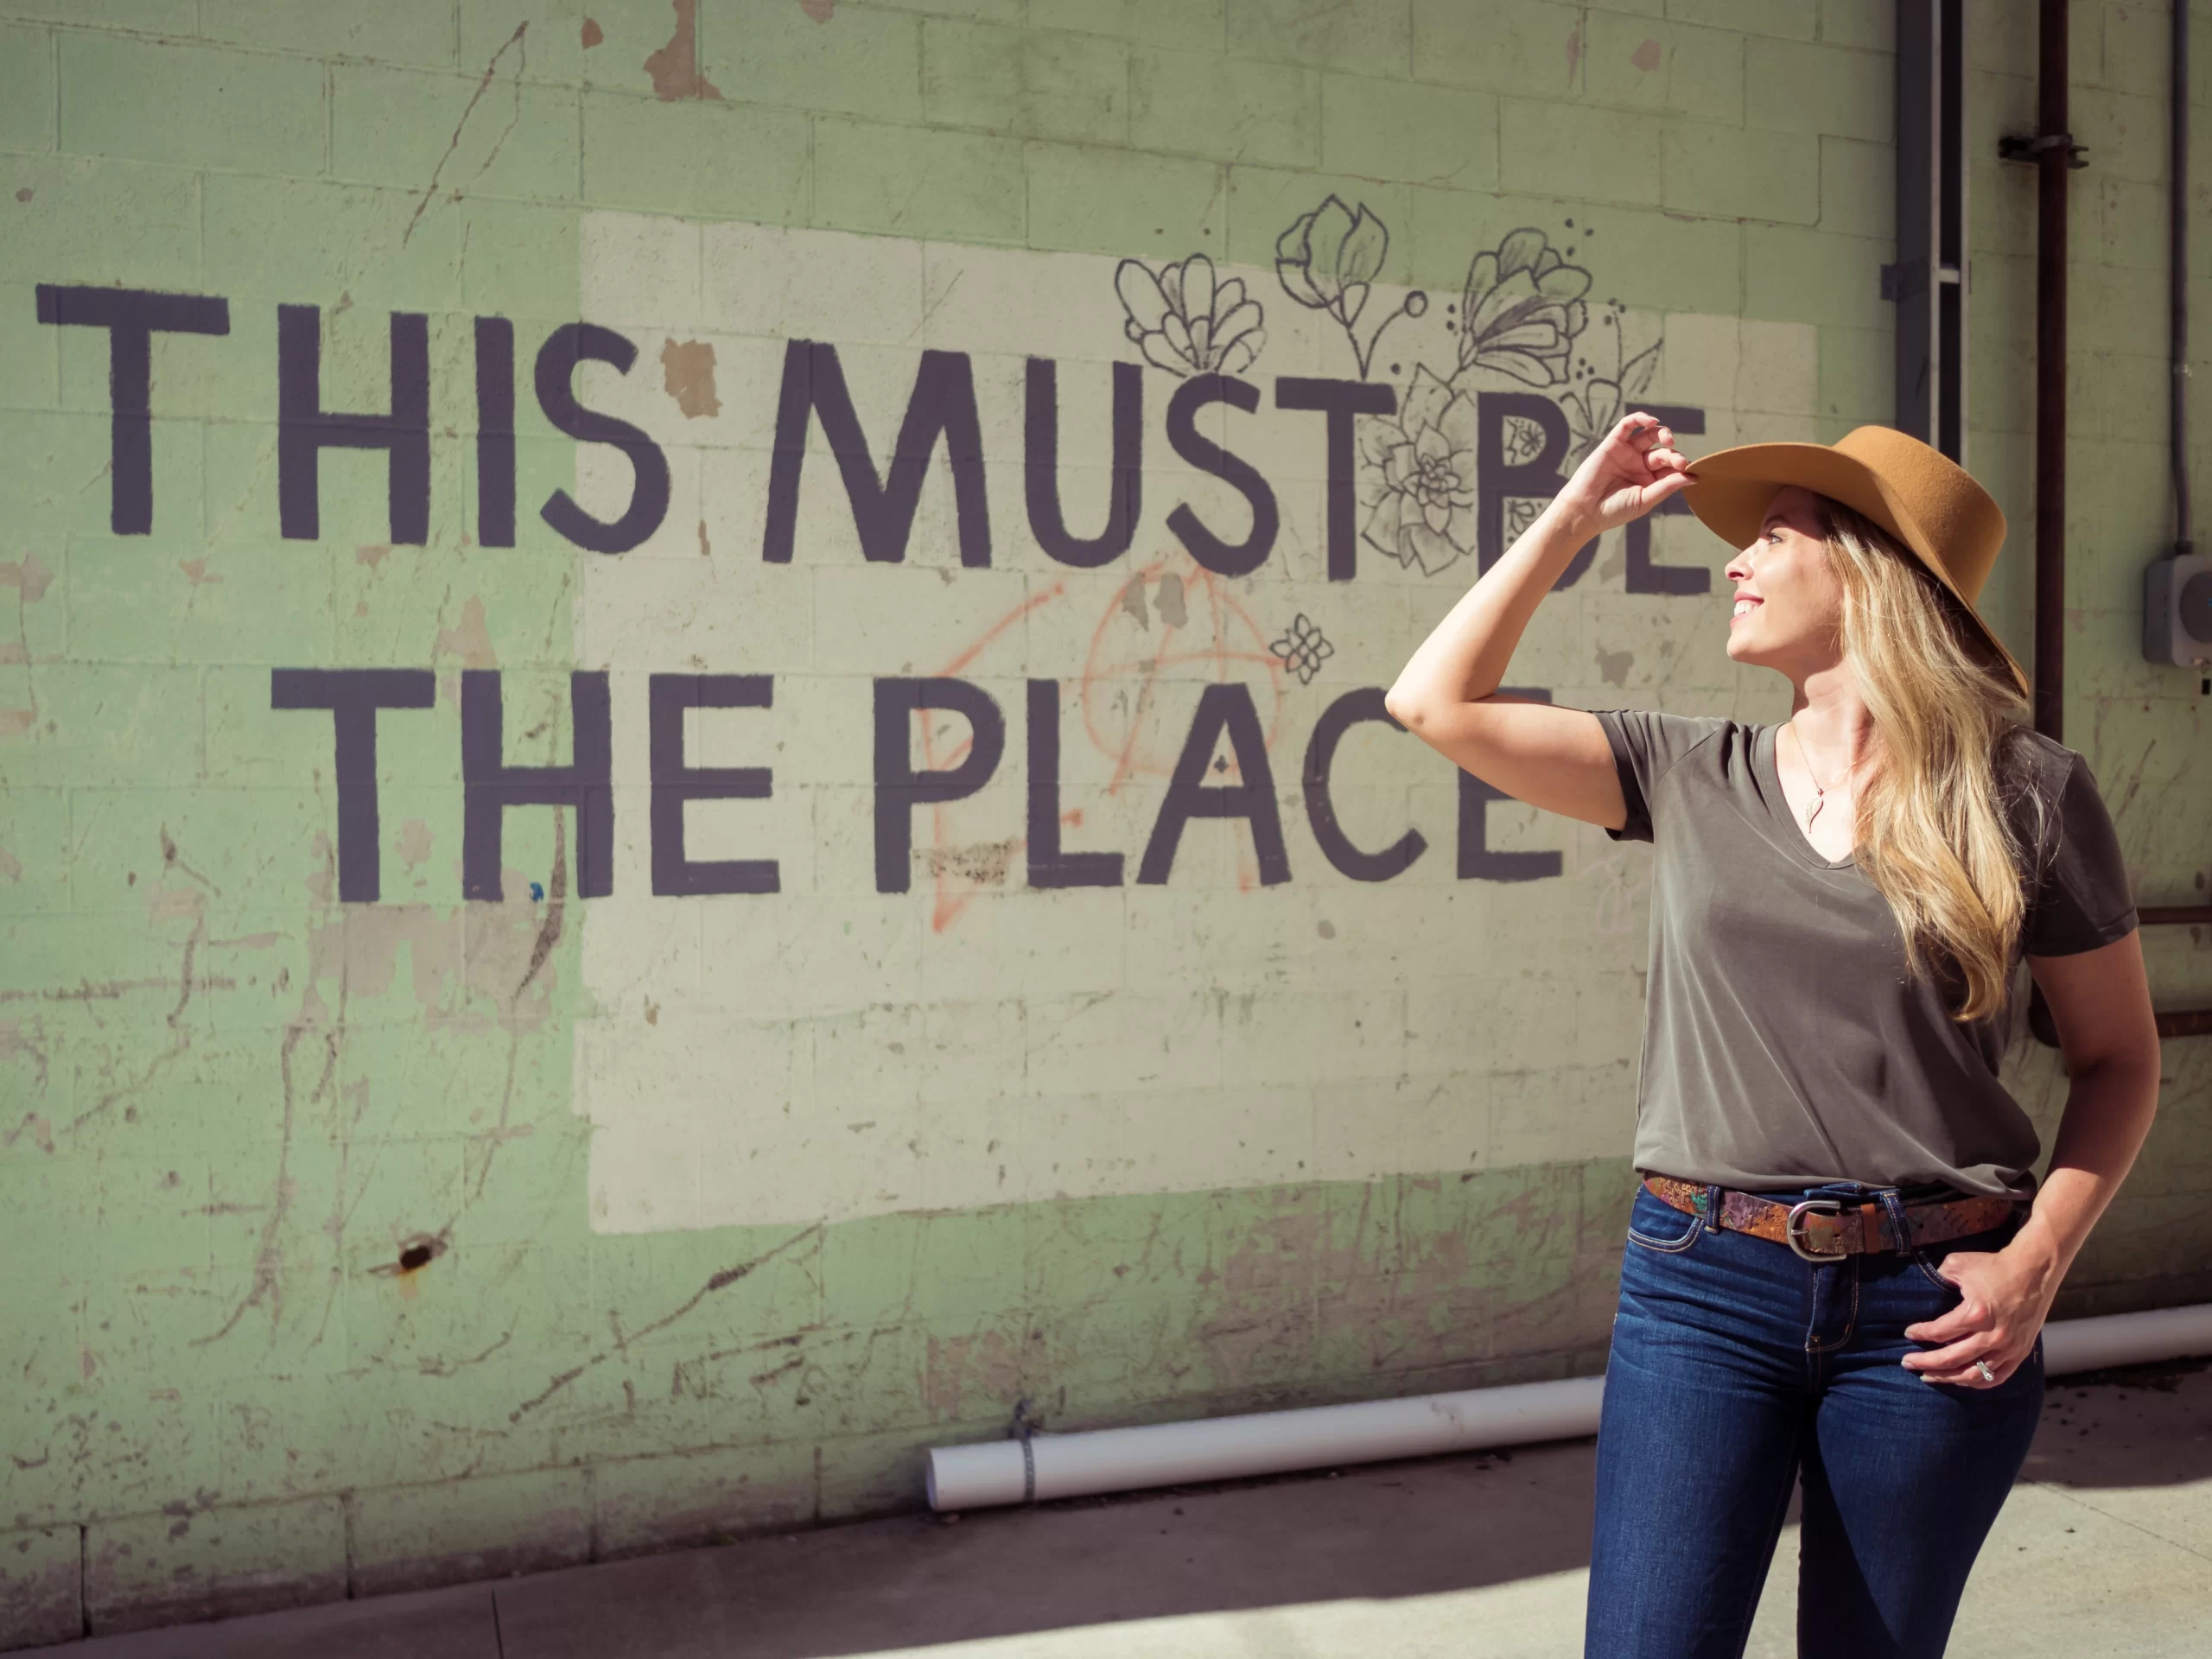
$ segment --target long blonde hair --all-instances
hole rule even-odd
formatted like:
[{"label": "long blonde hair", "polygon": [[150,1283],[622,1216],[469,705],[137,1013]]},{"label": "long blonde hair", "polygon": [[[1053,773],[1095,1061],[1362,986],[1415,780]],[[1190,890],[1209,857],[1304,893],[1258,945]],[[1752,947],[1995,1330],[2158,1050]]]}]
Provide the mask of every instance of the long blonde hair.
[{"label": "long blonde hair", "polygon": [[1857,793],[1857,863],[1890,906],[1905,940],[1909,970],[1952,981],[1955,1021],[1986,1020],[2006,1010],[2025,906],[2025,853],[2005,810],[2021,779],[2012,757],[2026,728],[2029,710],[1999,658],[1961,605],[1919,560],[1864,514],[1823,496],[1821,505],[1830,566],[1844,588],[1840,643],[1878,735],[1873,769]]}]

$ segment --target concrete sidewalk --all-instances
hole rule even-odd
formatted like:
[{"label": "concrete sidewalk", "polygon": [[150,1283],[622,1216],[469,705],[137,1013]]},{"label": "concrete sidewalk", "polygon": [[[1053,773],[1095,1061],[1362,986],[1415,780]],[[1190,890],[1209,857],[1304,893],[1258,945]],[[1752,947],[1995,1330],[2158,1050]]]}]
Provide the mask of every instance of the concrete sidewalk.
[{"label": "concrete sidewalk", "polygon": [[[946,1516],[909,1516],[416,1595],[385,1598],[35,1650],[53,1659],[814,1659],[925,1653],[934,1659],[1096,1659],[1139,1654],[1209,1659],[1555,1656],[1580,1652],[1593,1447],[1583,1441],[1205,1488]],[[1949,1651],[1959,1659],[2202,1658],[2212,1646],[2212,1371],[2200,1363],[2068,1380],[2050,1390],[2035,1452],[1979,1563]],[[1765,1659],[1794,1654],[1795,1523],[1783,1539],[1749,1651]]]}]

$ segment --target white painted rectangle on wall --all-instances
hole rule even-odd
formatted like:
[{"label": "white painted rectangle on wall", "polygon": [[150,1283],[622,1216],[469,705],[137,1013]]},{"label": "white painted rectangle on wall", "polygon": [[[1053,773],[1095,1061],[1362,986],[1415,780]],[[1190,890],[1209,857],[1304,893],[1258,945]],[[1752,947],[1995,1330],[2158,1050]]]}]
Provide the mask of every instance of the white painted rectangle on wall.
[{"label": "white painted rectangle on wall", "polygon": [[[1630,1138],[1643,941],[1639,854],[1509,801],[1470,801],[1449,764],[1373,715],[1406,657],[1477,575],[1485,505],[1504,544],[1539,502],[1481,488],[1484,445],[1510,484],[1570,464],[1619,411],[1649,403],[1698,411],[1694,454],[1733,442],[1740,407],[1762,436],[1808,436],[1816,367],[1811,327],[1622,310],[1551,232],[1504,224],[1454,294],[1369,285],[1380,221],[1332,200],[1287,231],[1276,270],[1136,261],[594,213],[582,228],[582,315],[637,345],[630,372],[586,362],[575,378],[582,404],[640,428],[670,461],[671,508],[645,543],[618,556],[578,553],[575,662],[611,678],[617,808],[614,893],[581,907],[585,1006],[576,1028],[575,1109],[592,1122],[591,1223],[606,1232],[798,1222],[1046,1198],[1379,1177],[1625,1153]],[[1510,678],[1574,705],[1730,709],[1741,685],[1724,652],[1726,601],[1715,572],[1726,552],[1687,516],[1657,518],[1642,550],[1611,533],[1536,616]],[[684,809],[689,858],[775,860],[776,891],[688,898],[653,893],[647,693],[652,675],[770,676],[769,704],[685,714],[686,766],[767,768],[772,793]],[[995,706],[1004,747],[971,793],[912,806],[906,891],[879,890],[878,681],[947,676]],[[927,352],[971,380],[983,474],[962,557],[961,505],[944,434],[934,436],[900,558],[867,559],[841,462],[880,489]],[[1113,492],[1114,365],[1140,376],[1141,499],[1128,548],[1094,569],[1055,560],[1032,531],[1032,359],[1052,363],[1058,443],[1050,493],[1071,537],[1099,536]],[[796,340],[831,347],[868,453],[840,454],[809,416],[786,563],[766,560],[780,403]],[[1121,856],[1118,881],[1040,887],[1031,820],[1033,681],[1057,721],[1060,852]],[[1190,794],[1164,880],[1141,880],[1182,762],[1211,802],[1267,776],[1267,832]],[[1327,416],[1285,380],[1390,390],[1395,411],[1356,417],[1347,472],[1332,485]],[[963,713],[938,709],[906,722],[906,766],[957,768],[977,736]],[[613,447],[579,447],[575,499],[609,520],[630,500],[631,463]],[[1251,404],[1203,400],[1172,444],[1171,400],[1205,375]],[[1325,767],[1313,741],[1332,705],[1365,690],[1373,703],[1338,733]],[[1198,714],[1249,713],[1185,762]],[[1349,496],[1351,546],[1329,547],[1332,488]],[[1232,566],[1268,512],[1277,527],[1255,569]],[[1194,557],[1179,508],[1233,551]],[[1225,479],[1195,436],[1251,469]],[[978,504],[988,521],[988,564],[975,560]],[[1398,848],[1395,873],[1361,862]]]}]

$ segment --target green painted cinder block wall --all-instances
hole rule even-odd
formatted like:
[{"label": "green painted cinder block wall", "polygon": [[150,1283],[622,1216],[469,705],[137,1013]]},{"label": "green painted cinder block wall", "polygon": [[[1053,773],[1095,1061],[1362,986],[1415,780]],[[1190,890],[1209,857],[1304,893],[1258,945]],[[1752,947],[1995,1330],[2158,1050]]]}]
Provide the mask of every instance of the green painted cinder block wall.
[{"label": "green painted cinder block wall", "polygon": [[[1003,1433],[1018,1412],[1055,1430],[1582,1373],[1602,1365],[1626,1203],[1643,927],[1638,855],[1505,805],[1475,806],[1472,874],[1452,861],[1468,820],[1452,779],[1365,724],[1341,742],[1332,810],[1367,851],[1419,825],[1427,848],[1387,882],[1347,876],[1301,783],[1310,735],[1332,700],[1382,684],[1475,572],[1476,508],[1460,501],[1419,553],[1375,518],[1394,486],[1361,460],[1353,581],[1332,581],[1321,423],[1274,404],[1282,376],[1392,385],[1405,441],[1533,394],[1583,421],[1611,378],[1704,417],[1700,448],[1891,418],[1891,44],[1885,0],[0,0],[0,1646],[548,1566],[918,1504],[923,1447]],[[2164,29],[2158,6],[2075,6],[2074,220],[2067,733],[2101,780],[2145,902],[2196,902],[2208,880],[2200,682],[2139,659],[2140,566],[2164,549]],[[2034,190],[1995,142],[2032,124],[2034,44],[2016,6],[1980,0],[1972,23],[1972,464],[2015,526],[1986,607],[2024,653],[2029,629]],[[952,473],[932,461],[903,563],[863,558],[828,448],[813,439],[791,564],[760,558],[778,391],[789,338],[836,345],[880,462],[926,346],[974,363],[995,543],[987,569],[960,557]],[[1721,653],[1719,594],[1656,594],[1618,537],[1533,632],[1516,672],[1567,702],[1780,713]],[[2204,1045],[2177,1041],[2145,1160],[2075,1270],[2062,1314],[2212,1296],[2212,1134]],[[283,531],[277,307],[315,306],[324,409],[390,408],[394,312],[426,317],[429,527],[419,544],[394,534],[381,453],[323,452],[315,534]],[[461,676],[496,669],[510,766],[575,758],[575,671],[613,685],[613,893],[584,897],[578,815],[515,807],[493,863],[499,899],[462,899]],[[775,794],[692,813],[692,858],[777,857],[775,893],[653,895],[646,675],[769,674],[773,708],[690,716],[690,765],[770,767]],[[878,877],[870,684],[941,674],[982,685],[1007,718],[1004,758],[973,798],[913,814],[910,887]],[[1040,553],[1022,518],[1021,362],[1059,359],[1069,524],[1085,535],[1108,504],[1106,362],[1146,363],[1144,504],[1134,549],[1092,570]],[[670,467],[668,510],[632,551],[585,552],[538,516],[558,492],[610,521],[631,497],[628,462],[556,429],[532,391],[540,345],[581,318],[634,345],[635,365],[584,363],[577,395],[648,435]],[[150,346],[150,531],[119,534],[108,334],[40,321],[39,286],[222,296],[226,334],[157,334]],[[1245,820],[1190,823],[1165,882],[1136,878],[1204,686],[1257,700],[1288,880]],[[1198,417],[1273,480],[1281,538],[1256,571],[1201,569],[1164,525],[1179,498],[1231,537],[1246,508],[1165,451],[1162,410],[1200,367],[1249,376],[1262,410]],[[276,670],[427,671],[434,703],[378,720],[376,901],[344,895],[332,717],[272,707]],[[1059,685],[1065,848],[1125,855],[1123,886],[1052,890],[1033,879],[1024,679]],[[1265,347],[1177,346],[1119,282],[1202,255],[1266,310]],[[486,534],[479,334],[479,317],[513,325],[515,535]],[[1466,308],[1516,293],[1557,359],[1475,359]],[[1280,240],[1331,199],[1369,219],[1352,253],[1277,272]],[[2162,1001],[2212,995],[2191,929],[2146,940]],[[1694,579],[1726,553],[1685,518],[1659,524],[1648,556]],[[2024,1038],[2011,1075],[2047,1128],[2064,1081]],[[969,728],[941,716],[911,764],[957,766]],[[1214,776],[1253,782],[1261,753],[1230,744]],[[1532,248],[1587,282],[1536,292]]]}]

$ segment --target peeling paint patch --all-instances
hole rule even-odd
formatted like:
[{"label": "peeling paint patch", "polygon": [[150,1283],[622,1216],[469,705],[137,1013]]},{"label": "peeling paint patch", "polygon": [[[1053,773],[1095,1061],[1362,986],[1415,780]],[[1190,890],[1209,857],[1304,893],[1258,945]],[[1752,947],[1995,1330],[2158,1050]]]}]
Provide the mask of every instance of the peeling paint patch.
[{"label": "peeling paint patch", "polygon": [[715,391],[715,352],[710,343],[696,340],[680,342],[671,338],[665,340],[659,359],[664,370],[664,388],[688,419],[718,415],[721,406]]},{"label": "peeling paint patch", "polygon": [[700,556],[711,556],[711,546],[709,537],[706,520],[702,519],[698,522],[697,531]]},{"label": "peeling paint patch", "polygon": [[0,709],[0,736],[13,736],[19,735],[29,729],[35,717],[35,711],[29,709],[8,708]]},{"label": "peeling paint patch", "polygon": [[1624,687],[1627,674],[1634,661],[1633,653],[1626,651],[1616,652],[1597,652],[1597,664],[1605,682],[1617,687]]},{"label": "peeling paint patch", "polygon": [[464,601],[459,626],[438,630],[431,652],[434,662],[442,658],[457,657],[466,669],[487,669],[498,667],[498,658],[489,639],[485,606],[480,596],[471,595]]},{"label": "peeling paint patch", "polygon": [[604,33],[600,25],[588,16],[582,19],[581,32],[581,42],[583,49],[588,50],[594,48],[603,43]]},{"label": "peeling paint patch", "polygon": [[652,82],[656,97],[663,101],[699,99],[723,101],[723,94],[698,71],[696,59],[696,0],[671,0],[677,21],[670,41],[647,56],[642,65]]},{"label": "peeling paint patch", "polygon": [[209,575],[207,569],[208,561],[205,557],[178,561],[179,568],[194,588],[207,584],[221,582],[224,579],[220,575]]},{"label": "peeling paint patch", "polygon": [[818,23],[827,22],[834,16],[836,0],[799,0],[801,10],[810,18]]},{"label": "peeling paint patch", "polygon": [[427,860],[432,849],[433,836],[423,818],[410,818],[403,823],[397,842],[397,851],[410,870]]},{"label": "peeling paint patch", "polygon": [[13,882],[21,882],[22,868],[20,861],[3,848],[0,848],[0,877]]},{"label": "peeling paint patch", "polygon": [[1662,60],[1663,50],[1657,40],[1645,38],[1631,54],[1630,62],[1640,71],[1648,73],[1657,68]]},{"label": "peeling paint patch", "polygon": [[18,562],[0,563],[0,587],[13,586],[19,588],[23,604],[35,603],[41,599],[50,585],[54,574],[33,552]]},{"label": "peeling paint patch", "polygon": [[357,546],[355,556],[357,563],[373,569],[378,567],[392,550],[390,544],[365,544]]}]

